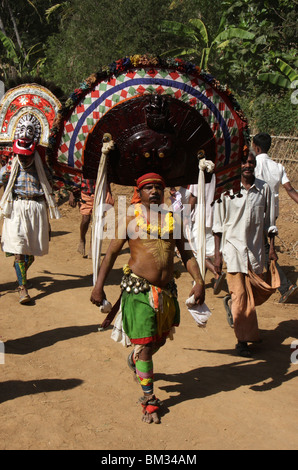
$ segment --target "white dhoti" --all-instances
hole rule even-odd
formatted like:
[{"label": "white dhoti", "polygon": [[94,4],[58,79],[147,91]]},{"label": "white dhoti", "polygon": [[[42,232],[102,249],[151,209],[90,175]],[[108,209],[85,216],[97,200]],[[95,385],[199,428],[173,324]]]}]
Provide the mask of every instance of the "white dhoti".
[{"label": "white dhoti", "polygon": [[[206,227],[205,233],[206,239],[206,257],[213,257],[214,255],[215,249],[215,245],[213,233],[211,228],[210,227]],[[192,230],[188,232],[190,235],[190,242],[191,248],[195,255],[196,255],[197,251],[198,251],[197,242],[198,238],[197,234],[197,230],[196,226],[193,226]]]},{"label": "white dhoti", "polygon": [[27,200],[18,199],[13,202],[13,206],[11,216],[4,218],[1,245],[3,251],[8,253],[38,256],[42,256],[48,253],[49,249],[49,224],[47,208],[45,201]]},{"label": "white dhoti", "polygon": [[213,257],[215,252],[215,243],[213,234],[212,229],[211,227],[206,227],[206,257]]}]

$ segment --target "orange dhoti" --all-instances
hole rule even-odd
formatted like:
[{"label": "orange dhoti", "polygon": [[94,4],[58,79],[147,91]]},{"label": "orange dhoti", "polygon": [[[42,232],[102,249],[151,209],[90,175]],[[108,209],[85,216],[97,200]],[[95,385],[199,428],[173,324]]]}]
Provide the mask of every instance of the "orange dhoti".
[{"label": "orange dhoti", "polygon": [[83,192],[81,192],[81,198],[82,202],[80,206],[80,211],[81,215],[89,215],[89,217],[92,213],[94,204],[94,194],[88,195],[87,193]]},{"label": "orange dhoti", "polygon": [[242,273],[227,273],[227,281],[232,301],[231,310],[233,318],[234,330],[237,340],[243,342],[256,342],[260,340],[257,316],[255,307],[264,303],[275,291],[280,284],[279,276],[274,262],[271,262],[270,271],[268,271],[266,281],[264,280],[262,275],[258,275],[249,269],[248,274]]}]

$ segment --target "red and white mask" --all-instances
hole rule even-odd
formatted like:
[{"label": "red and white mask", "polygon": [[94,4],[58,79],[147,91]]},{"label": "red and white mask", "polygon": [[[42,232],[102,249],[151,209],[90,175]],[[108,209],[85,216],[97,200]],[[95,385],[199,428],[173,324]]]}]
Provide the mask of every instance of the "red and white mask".
[{"label": "red and white mask", "polygon": [[30,114],[26,114],[20,119],[16,128],[14,139],[13,148],[14,153],[26,156],[31,156],[34,152],[39,140],[41,133],[41,126],[39,121],[34,115]]}]

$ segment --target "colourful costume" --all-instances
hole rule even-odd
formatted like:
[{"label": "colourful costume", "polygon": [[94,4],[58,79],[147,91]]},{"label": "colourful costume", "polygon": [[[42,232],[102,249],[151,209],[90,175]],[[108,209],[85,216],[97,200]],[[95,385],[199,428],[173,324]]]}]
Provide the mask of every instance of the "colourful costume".
[{"label": "colourful costume", "polygon": [[44,165],[36,148],[40,135],[40,124],[36,117],[30,114],[25,114],[20,119],[16,128],[13,149],[15,155],[11,163],[7,163],[0,171],[0,186],[5,185],[5,190],[0,202],[0,213],[4,218],[1,248],[8,256],[15,255],[15,268],[19,285],[20,303],[28,303],[31,299],[29,294],[22,292],[27,285],[27,271],[32,264],[35,256],[42,256],[48,253],[49,245],[49,235],[50,229],[48,215],[48,210],[51,218],[60,218],[60,214],[53,196],[49,178],[49,173]]},{"label": "colourful costume", "polygon": [[[149,344],[153,345],[153,352],[157,351],[167,337],[171,337],[175,326],[180,324],[180,310],[177,298],[177,288],[174,279],[166,286],[162,288],[152,285],[145,279],[135,275],[126,264],[121,284],[122,292],[120,310],[114,326],[112,337],[115,341],[119,341],[126,345],[134,344],[134,351],[129,357],[130,366],[135,372],[144,393],[153,395],[153,361],[140,360],[139,356],[141,351]],[[141,205],[136,204],[135,213],[137,224],[141,232],[159,239],[164,235],[172,233],[174,228],[172,214],[168,213],[164,219],[164,226],[148,224],[142,212]],[[163,178],[154,173],[145,175],[137,180],[138,190],[147,184],[160,184],[164,189],[165,185]],[[148,413],[148,406],[158,407],[155,397],[152,403],[143,404],[144,410]]]},{"label": "colourful costume", "polygon": [[[121,283],[122,294],[121,297],[121,307],[113,329],[112,337],[115,341],[119,341],[126,345],[130,344],[134,344],[134,351],[130,356],[130,360],[134,359],[133,367],[144,392],[149,393],[153,393],[153,361],[141,361],[137,358],[140,352],[146,344],[155,343],[157,351],[161,342],[168,337],[172,338],[174,327],[179,325],[180,321],[180,310],[177,298],[177,288],[174,280],[171,281],[166,288],[160,288],[152,285],[146,280],[137,276],[130,272],[130,273],[123,276]],[[124,271],[129,268],[125,266]]]},{"label": "colourful costume", "polygon": [[167,337],[174,326],[178,326],[180,321],[180,312],[177,300],[176,282],[172,281],[165,290],[151,285],[145,280],[133,275],[123,277],[121,284],[123,290],[121,302],[123,329],[133,344],[145,344],[158,341],[163,337]]}]

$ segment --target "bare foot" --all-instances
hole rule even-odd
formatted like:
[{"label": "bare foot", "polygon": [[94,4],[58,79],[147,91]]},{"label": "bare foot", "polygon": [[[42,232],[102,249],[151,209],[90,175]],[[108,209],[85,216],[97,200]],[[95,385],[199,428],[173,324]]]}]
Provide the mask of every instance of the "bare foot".
[{"label": "bare foot", "polygon": [[19,286],[18,290],[19,292],[19,303],[21,304],[25,304],[31,301],[31,298],[26,287],[24,286]]},{"label": "bare foot", "polygon": [[160,420],[158,416],[157,412],[149,413],[145,412],[142,418],[142,421],[146,423],[151,424],[153,421],[155,424],[159,424],[160,422]]},{"label": "bare foot", "polygon": [[153,422],[156,424],[160,424],[160,419],[158,415],[158,411],[160,407],[163,404],[154,396],[156,395],[153,395],[149,396],[145,396],[140,398],[140,401],[143,408],[143,414],[142,421],[149,424]]},{"label": "bare foot", "polygon": [[81,240],[80,240],[77,250],[84,258],[86,256],[85,251],[85,242]]},{"label": "bare foot", "polygon": [[89,248],[88,259],[92,259],[92,234],[91,232],[90,243]]}]

